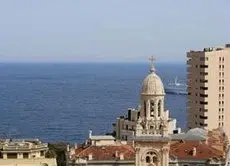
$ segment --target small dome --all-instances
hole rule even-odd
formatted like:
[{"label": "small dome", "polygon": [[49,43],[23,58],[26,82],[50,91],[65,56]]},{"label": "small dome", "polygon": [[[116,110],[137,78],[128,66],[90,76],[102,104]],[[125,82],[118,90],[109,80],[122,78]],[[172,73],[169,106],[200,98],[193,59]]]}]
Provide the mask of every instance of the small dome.
[{"label": "small dome", "polygon": [[149,70],[151,71],[144,80],[142,86],[142,90],[141,94],[144,95],[165,95],[164,88],[163,84],[159,76],[155,74],[154,70]]}]

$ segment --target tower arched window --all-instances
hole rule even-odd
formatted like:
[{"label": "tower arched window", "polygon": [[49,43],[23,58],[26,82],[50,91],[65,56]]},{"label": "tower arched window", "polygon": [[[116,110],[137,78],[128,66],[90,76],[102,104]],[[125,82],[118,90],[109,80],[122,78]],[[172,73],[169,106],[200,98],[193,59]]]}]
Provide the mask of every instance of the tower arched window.
[{"label": "tower arched window", "polygon": [[150,117],[154,117],[154,113],[155,109],[154,110],[155,105],[154,101],[151,101],[150,104]]},{"label": "tower arched window", "polygon": [[153,157],[152,158],[153,163],[157,163],[157,157],[155,156]]},{"label": "tower arched window", "polygon": [[149,151],[151,152],[146,153],[146,163],[150,163],[154,165],[157,165],[158,160],[157,156],[155,152]]},{"label": "tower arched window", "polygon": [[150,157],[148,155],[146,158],[146,163],[150,163]]},{"label": "tower arched window", "polygon": [[161,100],[159,100],[158,105],[158,117],[162,116],[161,115],[161,107],[162,103],[161,105]]},{"label": "tower arched window", "polygon": [[144,101],[144,107],[145,117],[146,115],[146,110],[147,112],[146,107],[146,101]]},{"label": "tower arched window", "polygon": [[144,101],[144,115],[146,118],[146,114],[147,110],[146,108],[147,108],[146,104],[147,105],[146,101]]}]

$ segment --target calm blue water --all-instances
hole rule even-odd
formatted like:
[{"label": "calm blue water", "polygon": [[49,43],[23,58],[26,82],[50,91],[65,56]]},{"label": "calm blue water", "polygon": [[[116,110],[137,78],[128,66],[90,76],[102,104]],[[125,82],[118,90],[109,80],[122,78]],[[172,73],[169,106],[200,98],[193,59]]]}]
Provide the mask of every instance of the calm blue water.
[{"label": "calm blue water", "polygon": [[[83,142],[88,135],[88,130],[93,130],[93,134],[103,134],[112,130],[112,123],[115,122],[117,116],[124,115],[128,107],[136,107],[139,103],[139,94],[142,81],[148,72],[149,66],[146,64],[60,64],[26,64],[0,64],[0,137],[27,138],[33,138],[37,137],[45,141],[58,141]],[[180,127],[184,128],[186,124],[186,97],[178,95],[167,95],[165,103],[170,112],[171,116],[176,118]],[[185,81],[186,73],[185,64],[159,64],[155,66],[165,85],[168,81],[173,81],[175,76],[178,76],[179,80]]]}]

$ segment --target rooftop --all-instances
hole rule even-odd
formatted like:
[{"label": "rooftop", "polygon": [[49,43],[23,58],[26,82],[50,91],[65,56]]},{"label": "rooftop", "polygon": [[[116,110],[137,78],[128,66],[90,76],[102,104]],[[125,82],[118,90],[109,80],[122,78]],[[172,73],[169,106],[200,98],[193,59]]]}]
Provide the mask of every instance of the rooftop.
[{"label": "rooftop", "polygon": [[224,157],[224,153],[210,146],[204,142],[200,141],[182,141],[175,143],[170,146],[170,156],[173,156],[177,158],[178,159],[184,160],[188,159],[197,160],[207,160],[214,157],[219,158],[221,158],[220,159]]},{"label": "rooftop", "polygon": [[100,135],[96,136],[91,136],[90,139],[93,140],[115,140],[115,138],[113,136],[109,135]]},{"label": "rooftop", "polygon": [[78,158],[88,158],[90,154],[91,156],[92,154],[92,160],[114,160],[120,158],[121,153],[122,154],[124,158],[124,160],[134,160],[135,152],[133,147],[129,145],[121,145],[117,146],[95,146],[81,147],[75,150],[75,154],[74,156]]},{"label": "rooftop", "polygon": [[225,44],[225,46],[223,47],[209,47],[205,48],[201,51],[200,49],[200,51],[196,51],[192,50],[189,52],[207,52],[218,51],[223,50],[227,48],[228,50],[230,48],[230,44]]},{"label": "rooftop", "polygon": [[43,143],[37,139],[5,139],[0,141],[0,149],[2,149],[2,151],[27,151],[31,149],[48,148],[48,144],[47,143]]}]

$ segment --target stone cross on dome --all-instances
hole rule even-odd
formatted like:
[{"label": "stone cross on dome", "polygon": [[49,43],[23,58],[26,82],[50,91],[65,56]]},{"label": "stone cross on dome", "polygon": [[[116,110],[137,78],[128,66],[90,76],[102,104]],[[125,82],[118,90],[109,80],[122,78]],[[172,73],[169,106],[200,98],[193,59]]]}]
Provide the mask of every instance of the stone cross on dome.
[{"label": "stone cross on dome", "polygon": [[150,63],[151,61],[151,66],[150,70],[151,74],[153,72],[155,72],[154,61],[157,59],[153,56],[151,56],[150,58],[149,56]]}]

